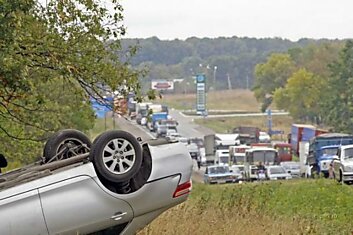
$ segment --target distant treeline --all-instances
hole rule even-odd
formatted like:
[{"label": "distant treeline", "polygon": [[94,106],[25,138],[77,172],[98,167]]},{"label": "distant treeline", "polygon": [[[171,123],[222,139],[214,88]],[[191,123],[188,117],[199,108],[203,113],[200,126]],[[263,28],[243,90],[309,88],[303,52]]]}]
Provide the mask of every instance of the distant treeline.
[{"label": "distant treeline", "polygon": [[[208,88],[215,89],[242,88],[252,88],[254,83],[254,69],[257,64],[264,62],[269,55],[275,52],[286,52],[290,49],[295,48],[301,48],[311,44],[318,44],[322,43],[333,42],[325,39],[320,40],[302,39],[296,42],[279,38],[266,38],[262,39],[233,37],[229,38],[221,37],[213,39],[209,38],[198,38],[194,37],[183,40],[176,39],[171,41],[161,40],[155,37],[144,39],[126,39],[122,40],[122,47],[127,48],[131,46],[137,46],[138,50],[131,62],[133,66],[140,68],[147,68],[148,72],[147,76],[142,80],[145,88],[148,88],[151,80],[156,79],[165,79],[169,80],[178,79],[185,79],[184,83],[190,82],[195,74],[202,73],[206,74],[208,81]],[[182,92],[185,91],[185,84],[176,85],[176,91]],[[193,85],[186,88],[193,91]]]}]

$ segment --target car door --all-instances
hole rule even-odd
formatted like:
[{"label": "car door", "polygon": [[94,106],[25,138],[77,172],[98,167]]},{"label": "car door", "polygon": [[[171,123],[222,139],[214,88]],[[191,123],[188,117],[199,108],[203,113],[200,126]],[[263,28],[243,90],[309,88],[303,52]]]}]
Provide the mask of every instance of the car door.
[{"label": "car door", "polygon": [[16,235],[47,235],[48,233],[42,212],[42,208],[40,203],[39,194],[37,189],[27,190],[19,193],[17,188],[11,188],[11,189],[0,192],[0,234],[7,235],[13,234]]},{"label": "car door", "polygon": [[55,183],[39,189],[45,219],[50,234],[85,234],[105,229],[114,226],[127,223],[133,219],[133,211],[128,203],[116,197],[116,195],[103,190],[91,177],[82,175]]}]

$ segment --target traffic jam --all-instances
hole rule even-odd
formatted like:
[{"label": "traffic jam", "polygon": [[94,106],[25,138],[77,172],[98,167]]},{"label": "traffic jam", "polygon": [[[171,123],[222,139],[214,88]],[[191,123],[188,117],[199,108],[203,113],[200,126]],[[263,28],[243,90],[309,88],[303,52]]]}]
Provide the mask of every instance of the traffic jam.
[{"label": "traffic jam", "polygon": [[179,124],[169,113],[166,105],[151,103],[126,102],[129,111],[131,120],[144,127],[157,138],[165,138],[174,140],[185,144],[195,164],[194,171],[201,175],[205,184],[228,183],[237,183],[270,180],[288,180],[302,178],[313,178],[318,177],[333,178],[342,183],[351,183],[353,179],[353,157],[353,136],[340,133],[330,133],[326,130],[320,129],[312,125],[292,124],[291,131],[285,141],[273,140],[267,132],[257,127],[249,126],[236,126],[226,134],[216,133],[199,137],[183,136],[178,132]]}]

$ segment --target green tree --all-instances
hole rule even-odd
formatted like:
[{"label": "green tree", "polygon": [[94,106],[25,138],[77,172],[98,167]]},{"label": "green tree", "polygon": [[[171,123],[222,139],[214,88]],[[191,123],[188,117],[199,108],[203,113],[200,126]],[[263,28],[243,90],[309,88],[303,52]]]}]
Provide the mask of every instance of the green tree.
[{"label": "green tree", "polygon": [[[93,116],[88,103],[89,96],[102,97],[105,88],[109,87],[113,89],[122,88],[122,93],[132,90],[139,91],[140,87],[138,81],[140,71],[132,70],[129,65],[131,57],[135,52],[135,48],[125,51],[121,51],[120,38],[124,35],[125,30],[122,24],[122,6],[115,0],[109,3],[96,0],[53,0],[43,7],[39,1],[29,0],[0,0],[0,127],[1,151],[16,150],[16,155],[29,155],[40,154],[38,149],[49,133],[62,128],[76,128],[85,131],[93,125]],[[105,6],[111,6],[114,10],[110,11]]]},{"label": "green tree", "polygon": [[323,92],[327,86],[327,80],[324,79],[310,72],[305,69],[299,69],[298,71],[293,73],[291,77],[289,78],[285,87],[278,88],[274,93],[274,101],[277,107],[281,109],[288,110],[293,118],[298,119],[315,122],[320,122],[322,118],[320,114],[320,105],[322,102],[322,96]]},{"label": "green tree", "polygon": [[296,68],[294,63],[288,54],[281,54],[275,53],[270,55],[265,63],[258,64],[255,68],[255,84],[253,90],[255,93],[256,99],[266,105],[261,108],[263,112],[271,102],[273,94],[275,91],[277,89],[285,86],[289,77],[290,77]]},{"label": "green tree", "polygon": [[340,53],[338,60],[331,64],[330,68],[332,72],[332,76],[329,80],[329,84],[326,91],[329,95],[330,94],[323,108],[326,112],[325,120],[337,130],[347,133],[353,133],[353,41],[348,40]]}]

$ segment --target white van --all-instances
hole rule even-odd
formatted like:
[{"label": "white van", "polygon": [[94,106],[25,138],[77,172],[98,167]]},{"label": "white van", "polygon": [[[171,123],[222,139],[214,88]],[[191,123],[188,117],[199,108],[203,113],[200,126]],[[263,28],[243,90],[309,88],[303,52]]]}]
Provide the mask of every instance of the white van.
[{"label": "white van", "polygon": [[221,164],[228,165],[229,163],[230,156],[229,154],[229,150],[225,149],[223,151],[223,149],[221,150],[216,150],[214,164]]}]

